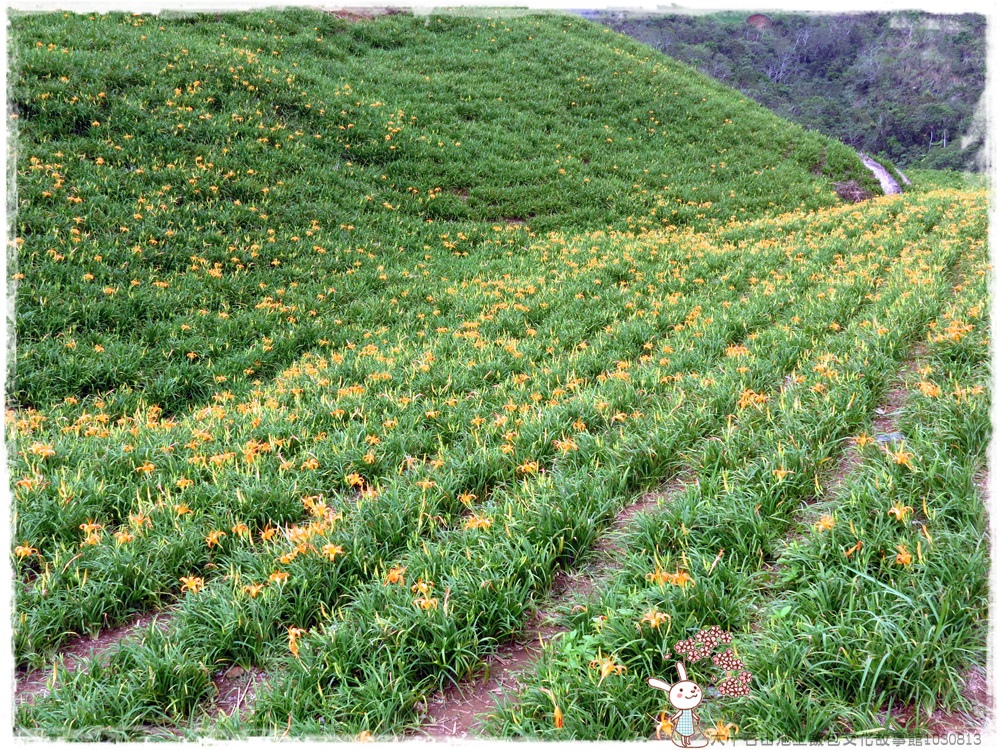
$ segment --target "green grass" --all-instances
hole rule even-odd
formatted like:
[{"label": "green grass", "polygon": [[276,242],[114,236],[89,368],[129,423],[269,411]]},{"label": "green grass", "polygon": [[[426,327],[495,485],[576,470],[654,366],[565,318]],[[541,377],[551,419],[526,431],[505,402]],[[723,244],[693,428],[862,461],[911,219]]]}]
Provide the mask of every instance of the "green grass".
[{"label": "green grass", "polygon": [[[569,618],[573,630],[546,654],[538,679],[563,701],[566,727],[552,726],[552,700],[536,690],[495,717],[496,734],[586,738],[646,737],[657,696],[644,685],[675,636],[714,623],[753,639],[746,656],[759,680],[793,702],[805,694],[758,665],[790,665],[791,651],[761,655],[801,619],[840,616],[844,634],[869,625],[861,611],[809,599],[825,582],[803,588],[767,577],[773,563],[816,576],[789,540],[800,503],[813,501],[847,438],[864,429],[913,342],[939,314],[938,330],[959,330],[965,296],[950,304],[952,268],[980,268],[986,226],[982,192],[937,189],[855,205],[840,204],[833,181],[870,178],[848,148],[780,121],[734,93],[622,37],[565,15],[386,17],[353,25],[312,10],[211,16],[21,15],[12,22],[13,97],[19,130],[16,296],[18,349],[7,414],[14,516],[15,658],[18,667],[53,669],[52,693],[16,710],[19,732],[84,739],[131,739],[158,733],[400,735],[419,723],[417,707],[437,689],[480,673],[484,659],[518,632],[558,571],[579,566],[596,539],[631,500],[682,471],[698,471],[699,483],[630,533],[627,555],[602,596],[603,628],[595,632],[591,612]],[[937,659],[933,679],[899,648],[860,687],[906,700],[954,699],[954,670],[981,657],[979,584],[944,589],[965,606],[945,649],[922,645],[921,659]],[[851,663],[816,675],[826,703],[804,729],[749,700],[740,705],[743,736],[821,737],[841,709],[863,716]],[[167,605],[176,609],[168,629],[111,650],[110,662],[71,673],[51,661],[70,638]],[[212,674],[235,664],[270,670],[250,717],[211,720]],[[989,431],[983,390],[974,416],[940,400],[913,418],[973,455]],[[928,529],[942,550],[982,533],[955,478],[946,482],[951,530]],[[691,571],[692,587],[650,587],[645,576],[658,565]],[[988,350],[976,334],[941,346],[982,366]],[[596,685],[590,662],[612,653],[629,669]],[[663,632],[646,632],[634,622],[652,605],[673,613]],[[880,516],[871,534],[885,545],[893,525]],[[977,581],[986,558],[973,555],[963,575]],[[881,596],[883,568],[871,562],[872,596]],[[944,453],[930,481],[949,474]]]},{"label": "green grass", "polygon": [[[568,15],[477,18],[397,15],[352,25],[313,10],[165,19],[150,16],[33,14],[15,17],[11,35],[12,93],[18,136],[17,364],[10,396],[19,405],[46,408],[67,397],[109,397],[113,411],[131,414],[143,398],[173,414],[211,398],[222,376],[232,392],[242,395],[327,337],[343,341],[379,295],[383,303],[400,291],[393,272],[423,254],[444,259],[457,276],[504,249],[519,252],[532,232],[700,225],[788,210],[836,205],[832,179],[872,180],[848,148],[778,119],[747,99],[625,38]],[[526,222],[526,230],[496,232],[513,221]]]},{"label": "green grass", "polygon": [[[600,598],[567,619],[571,631],[551,645],[518,700],[498,711],[488,728],[492,734],[572,739],[630,739],[650,735],[664,698],[645,686],[645,676],[671,671],[661,658],[677,640],[712,624],[729,630],[755,682],[751,698],[710,702],[704,710],[711,721],[736,722],[746,737],[779,737],[814,742],[861,733],[914,735],[885,718],[886,711],[914,705],[926,715],[937,706],[950,710],[968,707],[960,693],[962,669],[985,663],[986,579],[986,518],[973,478],[982,467],[989,435],[988,346],[984,321],[989,266],[984,243],[973,235],[957,259],[968,279],[938,319],[926,320],[942,303],[932,295],[924,307],[905,290],[896,299],[895,312],[860,321],[889,327],[896,344],[883,352],[861,345],[849,352],[829,347],[800,389],[813,378],[830,388],[813,408],[787,393],[766,420],[742,420],[717,443],[707,443],[694,463],[697,481],[655,513],[641,516],[627,538],[629,555]],[[913,377],[899,426],[906,439],[881,448],[875,440],[861,448],[861,459],[832,498],[819,491],[848,436],[871,434],[868,416],[906,351],[906,342],[924,330],[928,349]],[[681,554],[697,580],[691,591],[651,586],[645,576],[655,568],[674,569]],[[591,663],[598,653],[615,654],[630,676],[598,683]],[[673,617],[649,636],[638,618],[657,609]],[[551,690],[566,719],[564,728],[554,727],[551,700],[538,689]],[[937,288],[949,290],[950,264],[937,269]],[[893,507],[908,508],[901,520],[888,512]],[[773,474],[778,465],[794,473],[780,478]],[[922,251],[930,259],[937,252],[933,244]]]},{"label": "green grass", "polygon": [[913,184],[909,189],[925,191],[939,189],[974,190],[987,190],[990,186],[989,175],[985,174],[944,170],[910,169],[906,173]]}]

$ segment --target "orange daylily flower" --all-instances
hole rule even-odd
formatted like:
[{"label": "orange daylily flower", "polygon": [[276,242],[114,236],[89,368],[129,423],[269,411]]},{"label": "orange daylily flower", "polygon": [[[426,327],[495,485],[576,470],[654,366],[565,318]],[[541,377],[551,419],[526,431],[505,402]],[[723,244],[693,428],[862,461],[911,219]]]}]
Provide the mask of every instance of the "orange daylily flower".
[{"label": "orange daylily flower", "polygon": [[903,506],[897,501],[887,512],[887,514],[895,517],[897,521],[903,522],[905,523],[909,515],[913,512],[913,508],[909,505]]},{"label": "orange daylily flower", "polygon": [[243,586],[242,591],[249,594],[251,598],[255,598],[265,587],[265,584],[251,584]]},{"label": "orange daylily flower", "polygon": [[627,667],[616,663],[613,656],[606,657],[602,657],[599,650],[598,658],[591,661],[589,665],[591,669],[599,670],[601,676],[599,681],[599,685],[608,676],[612,674],[619,675],[627,673]]},{"label": "orange daylily flower", "polygon": [[904,544],[899,544],[897,547],[898,552],[895,557],[896,563],[905,566],[911,565],[912,557]]},{"label": "orange daylily flower", "polygon": [[834,528],[836,523],[834,518],[829,515],[824,515],[813,525],[816,531],[820,532]]},{"label": "orange daylily flower", "polygon": [[303,629],[295,627],[289,627],[288,631],[289,645],[289,649],[294,656],[298,658],[299,654],[298,639],[303,635],[305,635],[307,631]]},{"label": "orange daylily flower", "polygon": [[785,469],[783,467],[778,469],[773,470],[772,473],[780,483],[787,475],[795,473],[794,471]]},{"label": "orange daylily flower", "polygon": [[669,711],[664,711],[659,716],[656,728],[656,737],[659,741],[672,735],[674,729],[674,725],[668,715]]},{"label": "orange daylily flower", "polygon": [[336,545],[332,544],[327,544],[322,547],[322,552],[327,555],[330,561],[333,561],[339,555],[343,555],[344,553],[343,547],[339,545]]},{"label": "orange daylily flower", "polygon": [[738,734],[739,728],[737,725],[730,723],[725,724],[719,719],[713,727],[705,729],[702,733],[712,742],[727,742],[730,738],[730,736]]},{"label": "orange daylily flower", "polygon": [[384,582],[385,585],[400,584],[405,586],[405,580],[404,575],[407,568],[398,566],[390,569],[386,575]]},{"label": "orange daylily flower", "polygon": [[913,458],[913,454],[905,451],[902,443],[897,451],[886,451],[895,464],[904,466],[913,469],[911,459]]},{"label": "orange daylily flower", "polygon": [[133,540],[134,536],[129,532],[124,530],[121,530],[114,533],[114,536],[116,540],[116,543],[120,546],[129,542]]},{"label": "orange daylily flower", "polygon": [[32,444],[28,451],[30,453],[44,459],[54,455],[56,452],[51,444],[44,444],[37,442]]},{"label": "orange daylily flower", "polygon": [[433,582],[425,581],[422,579],[418,579],[418,582],[411,587],[412,592],[420,594],[425,597],[432,592],[434,586]]},{"label": "orange daylily flower", "polygon": [[693,577],[689,575],[686,571],[680,570],[674,574],[673,584],[682,588],[686,588],[690,583],[691,585],[694,581]]},{"label": "orange daylily flower", "polygon": [[555,728],[559,729],[564,727],[563,713],[561,709],[558,705],[555,696],[552,691],[546,688],[539,688],[541,692],[547,695],[553,703],[553,721]]},{"label": "orange daylily flower", "polygon": [[488,529],[492,524],[492,519],[475,515],[474,515],[466,521],[465,526],[466,529]]},{"label": "orange daylily flower", "polygon": [[655,609],[646,613],[640,620],[640,630],[642,623],[648,623],[652,629],[658,629],[665,622],[671,618],[671,615]]},{"label": "orange daylily flower", "polygon": [[539,463],[536,461],[526,461],[518,467],[518,471],[523,474],[528,475],[536,474],[539,469]]}]

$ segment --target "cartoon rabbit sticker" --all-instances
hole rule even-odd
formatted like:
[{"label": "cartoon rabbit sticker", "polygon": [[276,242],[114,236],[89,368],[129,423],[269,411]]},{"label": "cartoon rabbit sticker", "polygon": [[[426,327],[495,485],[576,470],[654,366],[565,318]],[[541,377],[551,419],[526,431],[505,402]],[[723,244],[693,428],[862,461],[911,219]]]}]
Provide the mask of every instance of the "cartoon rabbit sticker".
[{"label": "cartoon rabbit sticker", "polygon": [[[684,664],[677,661],[676,665],[681,681],[671,685],[657,678],[650,678],[646,681],[651,687],[666,691],[671,705],[678,711],[667,719],[661,721],[661,726],[670,736],[675,745],[684,748],[704,747],[708,743],[702,736],[695,739],[699,723],[694,709],[702,703],[703,692],[697,684],[689,679]],[[660,729],[656,732],[659,736]]]}]

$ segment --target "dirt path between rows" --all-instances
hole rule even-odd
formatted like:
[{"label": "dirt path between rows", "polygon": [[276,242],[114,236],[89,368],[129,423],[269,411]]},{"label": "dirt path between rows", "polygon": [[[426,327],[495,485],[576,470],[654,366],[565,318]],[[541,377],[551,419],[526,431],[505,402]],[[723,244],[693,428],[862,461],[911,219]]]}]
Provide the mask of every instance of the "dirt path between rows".
[{"label": "dirt path between rows", "polygon": [[225,716],[230,716],[238,712],[244,716],[250,712],[256,699],[257,690],[268,677],[268,673],[257,667],[247,670],[235,665],[225,670],[218,672],[213,676],[213,682],[217,691],[217,695],[210,707],[209,714],[217,720]]},{"label": "dirt path between rows", "polygon": [[387,7],[355,7],[333,8],[320,6],[315,9],[351,23],[373,20],[375,17],[386,15],[396,15],[406,12],[399,9]]},{"label": "dirt path between rows", "polygon": [[[912,705],[895,708],[886,718],[909,730],[925,729],[935,738],[943,738],[951,735],[976,733],[982,730],[991,716],[993,703],[989,683],[984,669],[975,665],[962,674],[962,694],[972,707],[970,712],[952,712],[936,709],[928,716],[921,716]],[[899,431],[899,421],[907,396],[906,379],[916,372],[927,355],[926,345],[920,341],[912,349],[903,363],[890,389],[882,402],[874,411],[873,427],[874,439],[887,450],[890,445],[906,441],[906,436]],[[828,506],[836,502],[849,475],[860,466],[863,460],[857,447],[853,444],[845,449],[836,468],[825,485],[822,499],[815,504]],[[789,532],[788,542],[802,537],[802,530],[818,520],[818,516],[806,513],[811,506],[800,510],[798,521]],[[976,486],[982,493],[985,506],[987,502],[988,484],[988,471],[984,470],[975,479]]]},{"label": "dirt path between rows", "polygon": [[[138,638],[154,621],[163,631],[168,628],[174,614],[169,611],[143,614],[125,624],[102,631],[95,637],[81,636],[69,641],[56,658],[69,672],[74,672],[92,658],[99,658],[105,664],[113,649],[128,640]],[[213,674],[213,682],[218,692],[209,709],[209,713],[216,719],[233,714],[238,711],[245,714],[250,709],[256,696],[256,692],[267,676],[263,669],[255,668],[245,670],[237,665]],[[19,669],[16,674],[15,704],[34,702],[36,697],[46,695],[50,689],[48,683],[53,673],[52,668],[43,668],[29,672]]]},{"label": "dirt path between rows", "polygon": [[[174,614],[167,611],[143,614],[122,625],[101,631],[96,637],[80,636],[69,641],[56,657],[68,671],[73,672],[90,658],[109,657],[112,649],[155,622],[161,629],[165,629]],[[18,670],[15,676],[15,703],[33,702],[36,696],[48,694],[47,683],[53,673],[51,667],[30,671]]]},{"label": "dirt path between rows", "polygon": [[[894,443],[905,441],[905,436],[898,429],[898,424],[907,393],[906,378],[917,370],[920,361],[925,355],[926,349],[923,343],[917,343],[902,365],[892,385],[879,406],[874,409],[873,429],[875,442],[887,448]],[[852,443],[843,450],[837,466],[825,483],[822,498],[801,509],[788,537],[789,541],[800,538],[803,529],[813,524],[818,518],[807,512],[815,505],[829,504],[836,501],[848,477],[864,461],[857,446]]]},{"label": "dirt path between rows", "polygon": [[428,701],[419,734],[433,738],[465,738],[480,735],[484,724],[483,718],[495,708],[496,699],[518,692],[522,686],[518,676],[530,669],[541,653],[544,645],[565,632],[565,628],[556,624],[557,610],[572,603],[588,599],[614,568],[616,556],[623,553],[616,539],[637,515],[660,506],[681,491],[684,486],[682,479],[677,477],[655,492],[648,493],[619,512],[615,519],[594,544],[595,561],[577,573],[557,572],[546,607],[535,612],[527,623],[521,636],[515,641],[502,647],[486,661],[486,671],[481,679],[458,686],[451,686]]}]

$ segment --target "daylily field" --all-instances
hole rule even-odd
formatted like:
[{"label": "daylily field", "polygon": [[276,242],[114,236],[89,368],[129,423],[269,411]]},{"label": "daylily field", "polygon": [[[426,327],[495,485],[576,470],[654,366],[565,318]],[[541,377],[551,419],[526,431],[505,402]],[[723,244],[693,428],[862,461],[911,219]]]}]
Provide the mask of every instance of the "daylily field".
[{"label": "daylily field", "polygon": [[[906,193],[845,204],[834,185],[850,179],[875,194],[877,185],[849,148],[780,120],[732,91],[637,43],[570,15],[398,15],[356,20],[304,9],[214,16],[24,14],[11,19],[11,128],[17,135],[10,287],[16,291],[16,339],[6,396],[17,678],[47,683],[15,707],[18,733],[84,739],[196,736],[418,736],[436,697],[483,679],[497,649],[523,638],[539,610],[557,631],[479,726],[486,736],[556,739],[636,739],[654,736],[667,702],[646,678],[675,679],[674,664],[709,627],[733,637],[722,671],[748,680],[748,694],[725,688],[701,707],[702,724],[743,739],[923,736],[976,714],[965,686],[986,664],[989,547],[985,497],[990,400],[988,189],[958,177],[916,172]],[[154,612],[160,617],[89,660],[68,664],[61,654],[74,642]],[[222,672],[262,675],[241,710],[218,711]],[[691,658],[691,677],[709,685],[719,669]],[[566,578],[591,578],[588,592],[552,588]]]}]

